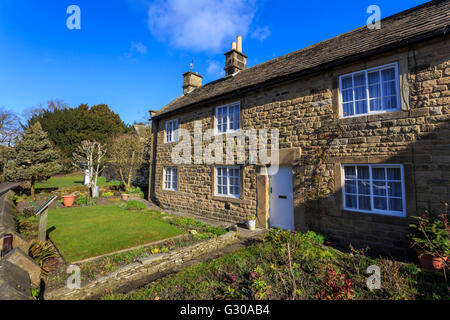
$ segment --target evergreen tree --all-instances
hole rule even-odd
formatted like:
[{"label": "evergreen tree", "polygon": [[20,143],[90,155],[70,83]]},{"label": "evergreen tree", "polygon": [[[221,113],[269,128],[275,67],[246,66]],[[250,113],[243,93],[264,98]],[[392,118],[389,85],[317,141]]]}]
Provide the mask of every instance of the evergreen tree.
[{"label": "evergreen tree", "polygon": [[34,184],[48,179],[53,175],[60,172],[62,168],[58,161],[59,157],[57,152],[52,147],[52,145],[47,135],[43,130],[39,122],[37,122],[25,130],[21,137],[14,146],[12,153],[14,159],[8,163],[5,174],[7,180],[18,181],[29,181],[31,184],[31,196],[35,200]]}]

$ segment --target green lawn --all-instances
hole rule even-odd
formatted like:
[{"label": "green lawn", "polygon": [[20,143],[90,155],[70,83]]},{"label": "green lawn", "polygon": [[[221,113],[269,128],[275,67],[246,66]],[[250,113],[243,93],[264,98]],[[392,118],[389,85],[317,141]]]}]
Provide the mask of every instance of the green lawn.
[{"label": "green lawn", "polygon": [[93,206],[89,207],[61,208],[49,211],[47,227],[50,231],[49,236],[68,263],[144,244],[183,234],[185,231],[157,218],[149,211],[133,212],[114,206]]},{"label": "green lawn", "polygon": [[[79,186],[83,186],[83,175],[78,173],[74,173],[76,174],[71,174],[53,177],[46,181],[41,183],[36,183],[35,186],[36,189],[54,189],[74,187]],[[99,177],[98,182],[98,186],[113,186],[122,184],[118,181],[114,181],[107,182],[104,177]]]}]

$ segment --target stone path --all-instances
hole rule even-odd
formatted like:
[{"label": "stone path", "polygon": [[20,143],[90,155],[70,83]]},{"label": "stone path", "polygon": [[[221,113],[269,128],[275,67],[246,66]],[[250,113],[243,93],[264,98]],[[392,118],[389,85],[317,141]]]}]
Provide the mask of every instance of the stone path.
[{"label": "stone path", "polygon": [[0,183],[0,195],[2,195],[8,192],[9,190],[14,189],[21,185],[21,183],[13,182],[3,182],[5,183]]}]

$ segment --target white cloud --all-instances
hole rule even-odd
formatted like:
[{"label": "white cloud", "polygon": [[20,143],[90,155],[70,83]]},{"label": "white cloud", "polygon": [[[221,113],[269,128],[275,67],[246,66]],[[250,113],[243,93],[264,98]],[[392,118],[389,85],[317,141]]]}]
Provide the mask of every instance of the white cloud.
[{"label": "white cloud", "polygon": [[162,39],[169,39],[172,45],[178,48],[185,49],[198,52],[202,51],[217,52],[221,51],[226,41],[232,41],[238,35],[246,36],[247,35],[256,10],[255,0],[246,1],[242,0],[169,0],[165,1],[161,0],[155,0],[150,6],[148,13],[149,17],[149,25],[151,30],[154,34]]},{"label": "white cloud", "polygon": [[132,41],[131,44],[129,51],[124,54],[125,57],[128,58],[133,58],[136,54],[145,55],[147,52],[147,48],[143,43],[139,42],[135,43],[137,42]]},{"label": "white cloud", "polygon": [[206,72],[211,76],[220,78],[224,76],[225,74],[223,67],[224,67],[223,65],[218,62],[214,60],[210,60],[209,62],[208,60],[208,66]]},{"label": "white cloud", "polygon": [[271,32],[268,27],[269,26],[266,26],[262,28],[259,26],[254,30],[252,31],[250,36],[255,39],[260,40],[258,41],[263,42],[266,38],[270,36]]}]

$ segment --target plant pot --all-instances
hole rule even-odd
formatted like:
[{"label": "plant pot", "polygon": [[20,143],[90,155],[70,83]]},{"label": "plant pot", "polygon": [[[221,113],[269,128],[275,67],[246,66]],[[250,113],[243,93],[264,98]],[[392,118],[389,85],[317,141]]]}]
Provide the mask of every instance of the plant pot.
[{"label": "plant pot", "polygon": [[[418,250],[416,250],[420,264],[424,269],[431,270],[442,270],[444,267],[444,259],[439,257],[434,256],[429,254],[425,254]],[[445,257],[445,261],[449,261],[449,257]]]},{"label": "plant pot", "polygon": [[121,194],[122,199],[123,201],[127,201],[129,197],[129,194]]},{"label": "plant pot", "polygon": [[75,196],[63,196],[63,202],[65,207],[71,207],[73,205],[75,200]]},{"label": "plant pot", "polygon": [[255,230],[256,222],[256,220],[248,220],[247,223],[249,230]]}]

